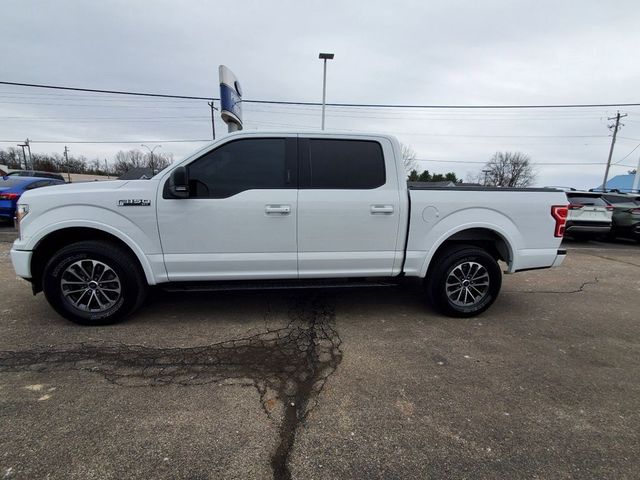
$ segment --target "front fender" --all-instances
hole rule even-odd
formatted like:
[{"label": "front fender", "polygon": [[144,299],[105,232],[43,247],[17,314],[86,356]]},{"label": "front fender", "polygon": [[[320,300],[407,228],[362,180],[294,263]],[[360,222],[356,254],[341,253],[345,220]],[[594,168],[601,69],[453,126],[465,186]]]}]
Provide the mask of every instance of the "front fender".
[{"label": "front fender", "polygon": [[105,232],[119,239],[131,249],[138,259],[142,267],[148,283],[152,285],[157,283],[157,279],[166,276],[162,259],[162,254],[154,215],[137,222],[123,215],[99,206],[75,205],[69,205],[48,210],[45,214],[40,214],[31,220],[23,232],[22,238],[14,243],[14,249],[31,251],[35,250],[39,243],[52,233],[65,229],[75,227],[89,228]]}]

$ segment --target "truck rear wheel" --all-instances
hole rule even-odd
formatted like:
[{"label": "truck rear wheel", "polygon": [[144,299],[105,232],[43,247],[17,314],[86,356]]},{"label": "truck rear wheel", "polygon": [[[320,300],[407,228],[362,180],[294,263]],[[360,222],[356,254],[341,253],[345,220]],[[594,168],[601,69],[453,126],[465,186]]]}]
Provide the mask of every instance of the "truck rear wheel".
[{"label": "truck rear wheel", "polygon": [[43,290],[48,301],[59,314],[73,322],[85,325],[104,325],[118,322],[137,309],[143,302],[146,292],[146,282],[132,255],[118,246],[105,241],[82,241],[63,248],[51,258],[45,267],[43,275]]},{"label": "truck rear wheel", "polygon": [[495,259],[483,249],[469,245],[460,245],[444,251],[441,257],[434,260],[425,280],[425,286],[428,299],[435,308],[446,315],[454,317],[469,317],[477,315],[488,309],[496,299],[501,287],[502,276],[500,268]]}]

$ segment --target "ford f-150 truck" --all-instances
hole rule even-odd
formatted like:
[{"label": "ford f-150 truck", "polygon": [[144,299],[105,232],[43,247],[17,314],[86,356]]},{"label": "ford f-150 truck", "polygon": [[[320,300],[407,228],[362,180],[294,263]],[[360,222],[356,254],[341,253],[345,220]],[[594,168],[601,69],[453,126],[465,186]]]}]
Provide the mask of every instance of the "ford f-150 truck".
[{"label": "ford f-150 truck", "polygon": [[323,286],[398,281],[401,276],[422,279],[426,296],[435,307],[449,316],[471,316],[483,312],[497,299],[502,279],[501,260],[507,273],[561,265],[566,253],[560,248],[567,211],[566,194],[553,189],[465,188],[408,188],[398,141],[393,136],[314,133],[236,133],[217,140],[148,180],[93,182],[57,186],[27,192],[21,197],[16,215],[19,233],[10,253],[16,273],[31,282],[34,293],[42,291],[53,308],[68,320],[91,325],[111,323],[126,317],[142,304],[149,286],[188,290],[245,288]]}]

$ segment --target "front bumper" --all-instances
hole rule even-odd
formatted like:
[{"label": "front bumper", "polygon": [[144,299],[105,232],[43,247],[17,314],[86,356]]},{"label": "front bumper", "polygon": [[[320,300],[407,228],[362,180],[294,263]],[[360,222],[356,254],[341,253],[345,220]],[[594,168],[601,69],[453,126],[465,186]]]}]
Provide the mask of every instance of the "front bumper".
[{"label": "front bumper", "polygon": [[23,278],[27,279],[31,279],[31,273],[30,268],[33,251],[17,250],[12,248],[10,252],[12,264],[17,275]]}]

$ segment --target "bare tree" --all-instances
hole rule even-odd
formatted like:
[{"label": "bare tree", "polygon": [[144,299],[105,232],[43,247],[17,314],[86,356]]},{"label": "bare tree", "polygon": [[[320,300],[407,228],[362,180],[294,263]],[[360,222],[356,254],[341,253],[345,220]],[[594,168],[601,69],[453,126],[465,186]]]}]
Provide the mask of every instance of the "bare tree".
[{"label": "bare tree", "polygon": [[416,154],[412,147],[401,143],[401,153],[405,172],[409,175],[409,173],[417,168]]},{"label": "bare tree", "polygon": [[513,187],[527,187],[534,183],[536,176],[533,166],[528,155],[520,152],[496,152],[491,159],[485,165],[482,171],[476,178],[478,182],[488,186]]},{"label": "bare tree", "polygon": [[[118,151],[115,157],[115,170],[116,174],[121,175],[131,169],[140,167],[147,168],[151,167],[151,157],[149,153],[144,154],[141,150],[134,149],[127,151]],[[162,170],[173,162],[173,153],[161,153],[153,153],[153,166],[156,171]]]},{"label": "bare tree", "polygon": [[[154,168],[157,172],[165,168],[169,165],[173,163],[173,153],[160,152],[155,154],[153,160]],[[150,158],[147,153],[147,159],[150,166]]]}]

